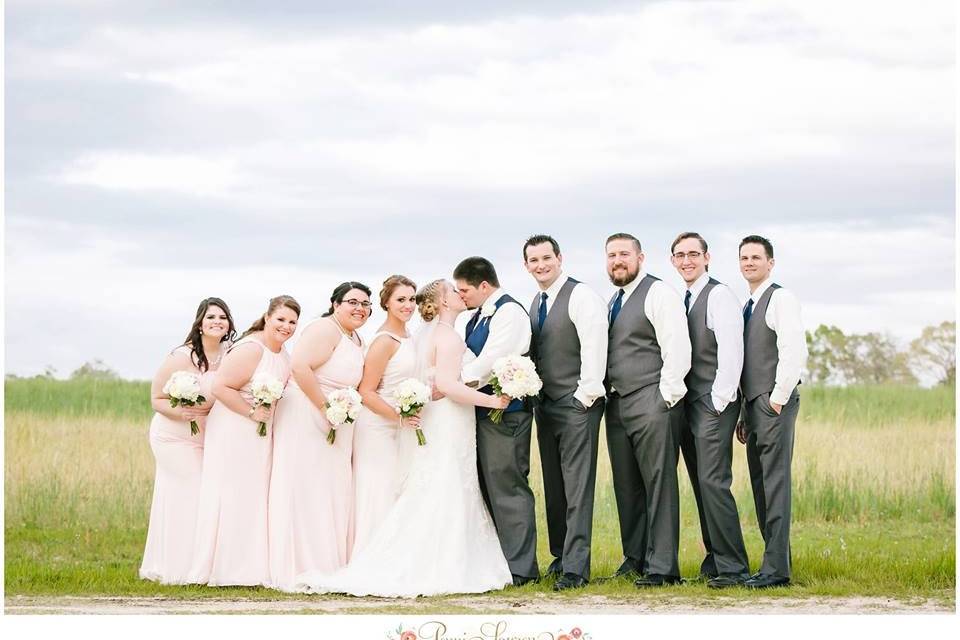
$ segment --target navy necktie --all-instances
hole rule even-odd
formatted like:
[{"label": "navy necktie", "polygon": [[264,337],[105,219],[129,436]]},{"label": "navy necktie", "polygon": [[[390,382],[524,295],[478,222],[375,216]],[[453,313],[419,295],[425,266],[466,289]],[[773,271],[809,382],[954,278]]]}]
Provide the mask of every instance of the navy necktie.
[{"label": "navy necktie", "polygon": [[692,296],[691,290],[687,290],[685,294],[684,301],[685,309],[687,314],[689,314],[690,308],[690,303]]},{"label": "navy necktie", "polygon": [[752,316],[754,303],[752,297],[748,302],[743,312],[744,324],[745,326]]},{"label": "navy necktie", "polygon": [[622,307],[622,303],[624,294],[624,289],[620,288],[617,296],[611,309],[610,316],[610,324],[612,325],[616,319]]},{"label": "navy necktie", "polygon": [[471,318],[467,325],[465,333],[466,337],[468,338],[476,327],[478,323],[480,316],[482,307],[477,309],[475,313]]},{"label": "navy necktie", "polygon": [[542,330],[543,325],[545,321],[547,313],[547,309],[546,302],[548,295],[546,292],[542,292],[538,312],[538,328]]}]

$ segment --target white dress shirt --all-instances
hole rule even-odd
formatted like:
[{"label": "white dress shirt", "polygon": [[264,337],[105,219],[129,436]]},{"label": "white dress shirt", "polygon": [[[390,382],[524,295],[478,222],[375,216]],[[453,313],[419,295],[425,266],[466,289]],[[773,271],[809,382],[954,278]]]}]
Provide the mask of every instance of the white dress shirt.
[{"label": "white dress shirt", "polygon": [[[777,334],[778,363],[775,375],[775,386],[770,396],[770,402],[782,405],[788,401],[793,390],[800,381],[802,370],[806,364],[808,354],[799,301],[791,291],[781,287],[773,292],[768,303],[765,319],[767,326]],[[755,305],[773,282],[769,277],[750,296]]]},{"label": "white dress shirt", "polygon": [[[570,294],[568,309],[569,320],[574,324],[580,344],[580,377],[574,397],[586,407],[590,407],[599,398],[605,395],[603,383],[606,371],[608,339],[607,307],[601,296],[581,282],[576,284]],[[545,292],[547,293],[546,308],[548,313],[568,278],[561,273],[554,283]],[[538,295],[537,309],[541,298],[542,290]]]},{"label": "white dress shirt", "polygon": [[[662,396],[671,408],[686,395],[685,377],[691,367],[691,346],[685,310],[681,297],[675,289],[661,280],[656,280],[651,284],[644,302],[644,312],[654,328],[663,363],[660,376],[659,388]],[[625,304],[647,273],[641,269],[634,280],[623,287],[625,293],[621,304]]]},{"label": "white dress shirt", "polygon": [[[711,394],[711,398],[715,409],[722,413],[729,403],[736,400],[743,363],[744,346],[743,337],[743,316],[739,300],[728,286],[721,284],[712,288],[706,301],[706,326],[714,333],[717,344],[717,371]],[[692,293],[689,305],[691,310],[709,280],[710,274],[706,272],[687,288]]]},{"label": "white dress shirt", "polygon": [[497,311],[495,304],[505,293],[500,289],[494,290],[481,307],[481,318],[476,326],[483,322],[489,322],[489,335],[480,354],[475,359],[464,366],[461,375],[464,383],[477,382],[479,387],[486,386],[492,376],[492,366],[498,358],[509,355],[521,355],[529,351],[532,332],[529,318],[525,309],[520,304],[506,303]]}]

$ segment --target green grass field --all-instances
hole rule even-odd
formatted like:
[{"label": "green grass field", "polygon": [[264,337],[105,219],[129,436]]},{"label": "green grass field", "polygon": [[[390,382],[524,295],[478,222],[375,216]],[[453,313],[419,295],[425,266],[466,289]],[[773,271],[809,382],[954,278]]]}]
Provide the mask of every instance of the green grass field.
[{"label": "green grass field", "polygon": [[[803,387],[795,450],[793,527],[794,587],[776,592],[793,597],[808,595],[877,595],[901,598],[930,597],[953,604],[955,584],[955,406],[953,388],[924,389],[884,387],[839,389]],[[226,589],[160,586],[136,577],[145,538],[152,487],[153,461],[146,436],[151,415],[147,382],[26,380],[14,379],[5,382],[5,587],[7,595],[160,595],[177,598],[234,597],[274,599],[291,597],[264,589]],[[601,444],[593,543],[593,576],[610,574],[622,560],[607,450]],[[692,491],[681,464],[681,566],[684,576],[695,577],[702,555]],[[762,548],[750,492],[743,447],[736,446],[734,488],[753,569],[759,564]],[[531,480],[538,498],[539,552],[543,570],[549,562],[543,516],[542,485],[534,443]],[[625,581],[590,584],[587,593],[634,598],[638,591]],[[717,595],[700,582],[670,588],[661,593],[708,599]],[[509,590],[521,594],[549,590],[549,582]]]}]

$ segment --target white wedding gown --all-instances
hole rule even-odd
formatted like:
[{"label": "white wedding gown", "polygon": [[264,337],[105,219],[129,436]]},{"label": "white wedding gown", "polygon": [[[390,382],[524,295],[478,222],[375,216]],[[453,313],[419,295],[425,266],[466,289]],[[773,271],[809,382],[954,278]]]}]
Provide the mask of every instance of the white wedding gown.
[{"label": "white wedding gown", "polygon": [[[474,407],[444,399],[426,404],[421,414],[425,445],[418,447],[414,430],[406,430],[402,455],[408,458],[407,472],[395,504],[367,544],[351,560],[347,566],[333,573],[308,572],[297,577],[296,590],[309,593],[346,593],[358,596],[409,597],[459,593],[479,593],[502,588],[512,583],[512,577],[479,487],[476,460],[476,424]],[[467,350],[465,356],[474,357]]]}]

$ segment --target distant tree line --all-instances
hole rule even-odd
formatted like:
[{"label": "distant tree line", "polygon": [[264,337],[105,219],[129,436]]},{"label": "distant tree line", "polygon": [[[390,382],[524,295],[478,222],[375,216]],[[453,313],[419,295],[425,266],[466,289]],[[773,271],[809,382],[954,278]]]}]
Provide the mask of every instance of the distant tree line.
[{"label": "distant tree line", "polygon": [[[875,384],[898,384],[915,385],[920,382],[953,385],[956,377],[955,322],[944,322],[939,325],[926,327],[919,336],[902,349],[891,336],[881,333],[847,334],[837,327],[822,324],[813,331],[805,332],[809,356],[804,382],[832,386]],[[85,363],[70,374],[70,379],[118,379],[119,375],[99,358]],[[48,365],[40,377],[55,378],[57,371]]]},{"label": "distant tree line", "polygon": [[944,322],[939,325],[926,327],[919,336],[902,349],[890,335],[878,333],[846,334],[836,326],[820,325],[813,331],[807,331],[806,338],[809,355],[805,382],[826,385],[877,384],[902,384],[915,385],[920,382],[953,385],[956,377],[955,322]]}]

